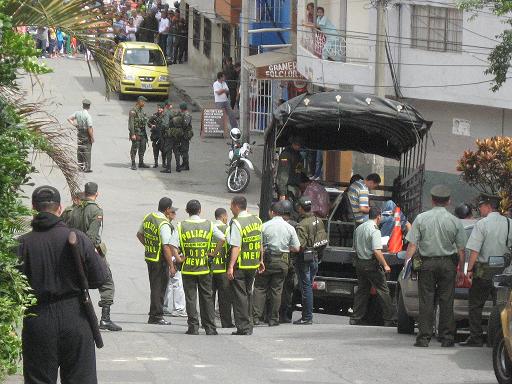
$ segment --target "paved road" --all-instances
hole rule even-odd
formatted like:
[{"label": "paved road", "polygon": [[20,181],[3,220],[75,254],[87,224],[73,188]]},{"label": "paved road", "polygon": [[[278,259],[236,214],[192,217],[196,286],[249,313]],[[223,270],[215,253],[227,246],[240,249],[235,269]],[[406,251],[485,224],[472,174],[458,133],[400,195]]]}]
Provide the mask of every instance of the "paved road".
[{"label": "paved road", "polygon": [[[219,330],[220,337],[185,336],[186,319],[172,319],[173,325],[166,327],[146,325],[149,289],[142,249],[135,238],[135,233],[144,214],[156,208],[157,200],[164,195],[172,196],[178,207],[183,207],[188,199],[197,198],[203,202],[205,216],[210,218],[214,208],[228,205],[229,197],[224,188],[224,143],[215,140],[201,141],[196,133],[192,147],[192,172],[165,176],[153,170],[131,171],[128,167],[127,112],[132,102],[105,101],[100,80],[90,81],[86,65],[79,60],[60,59],[50,62],[56,73],[42,77],[45,97],[62,104],[52,109],[61,122],[79,106],[82,96],[91,99],[97,139],[93,149],[93,173],[86,177],[100,184],[100,201],[105,211],[105,227],[103,236],[109,248],[109,257],[116,284],[116,302],[112,309],[112,318],[125,328],[122,332],[104,333],[105,347],[97,352],[99,383],[169,383],[173,382],[200,383],[351,383],[355,384],[392,383],[438,383],[442,384],[469,383],[487,384],[496,382],[492,370],[490,349],[441,349],[436,341],[427,349],[415,349],[411,336],[397,335],[395,329],[374,327],[349,327],[347,317],[316,314],[314,325],[305,327],[286,325],[272,328],[257,327],[252,337],[230,336],[231,330]],[[63,178],[43,156],[36,162],[41,172],[33,176],[37,184],[48,183],[64,188]],[[255,178],[247,195],[254,210],[257,202],[259,184]],[[40,89],[36,86],[33,97],[39,97]],[[19,378],[12,378],[11,383],[22,382]],[[180,210],[178,219],[184,218],[184,211]],[[155,103],[149,103],[152,110]]]}]

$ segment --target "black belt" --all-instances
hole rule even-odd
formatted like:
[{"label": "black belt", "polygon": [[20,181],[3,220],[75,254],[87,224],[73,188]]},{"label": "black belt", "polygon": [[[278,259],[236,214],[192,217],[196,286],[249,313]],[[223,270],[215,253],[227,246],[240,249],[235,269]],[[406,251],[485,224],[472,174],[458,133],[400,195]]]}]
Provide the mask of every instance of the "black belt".
[{"label": "black belt", "polygon": [[62,295],[53,295],[45,296],[44,299],[38,299],[37,306],[52,304],[57,302],[70,299],[77,298],[80,296],[80,293],[74,292],[70,293],[69,293]]},{"label": "black belt", "polygon": [[421,258],[432,259],[441,259],[450,258],[450,260],[453,256],[454,255],[438,256],[427,256],[421,255]]}]

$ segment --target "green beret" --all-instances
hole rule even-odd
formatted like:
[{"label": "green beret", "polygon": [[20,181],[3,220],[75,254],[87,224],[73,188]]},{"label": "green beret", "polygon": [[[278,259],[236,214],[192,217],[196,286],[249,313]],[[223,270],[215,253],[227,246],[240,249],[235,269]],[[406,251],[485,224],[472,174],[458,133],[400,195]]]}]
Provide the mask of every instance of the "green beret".
[{"label": "green beret", "polygon": [[167,104],[163,103],[158,103],[158,108],[163,108],[161,109],[165,108],[165,105]]},{"label": "green beret", "polygon": [[148,101],[146,97],[142,96],[139,96],[137,99],[137,101],[142,101],[146,102]]},{"label": "green beret", "polygon": [[184,102],[180,104],[179,107],[181,110],[187,110],[188,108],[187,103]]},{"label": "green beret", "polygon": [[445,199],[450,198],[451,192],[449,188],[447,186],[443,185],[437,185],[432,188],[430,192],[432,197],[440,198],[441,199]]}]

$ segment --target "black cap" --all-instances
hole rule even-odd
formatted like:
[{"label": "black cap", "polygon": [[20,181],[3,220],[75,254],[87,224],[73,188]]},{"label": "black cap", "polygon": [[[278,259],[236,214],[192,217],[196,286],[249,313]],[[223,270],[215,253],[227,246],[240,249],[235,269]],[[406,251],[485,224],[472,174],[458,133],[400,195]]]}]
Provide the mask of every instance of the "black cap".
[{"label": "black cap", "polygon": [[283,214],[291,214],[293,211],[293,205],[291,201],[287,200],[281,200],[280,203]]},{"label": "black cap", "polygon": [[87,184],[86,182],[84,189],[84,193],[86,196],[90,196],[95,195],[98,191],[98,186],[96,183],[92,182],[88,182]]},{"label": "black cap", "polygon": [[60,204],[61,200],[60,194],[58,190],[51,186],[45,185],[37,188],[33,191],[32,198],[32,202],[35,203],[51,202]]},{"label": "black cap", "polygon": [[303,208],[311,207],[312,203],[311,199],[310,198],[306,196],[302,196],[298,201],[298,205],[302,207]]},{"label": "black cap", "polygon": [[478,206],[485,204],[489,204],[494,207],[496,207],[499,205],[500,199],[498,196],[491,195],[485,194],[481,194],[479,197],[478,202]]},{"label": "black cap", "polygon": [[170,208],[171,210],[175,211],[178,209],[174,207],[173,206],[173,200],[167,197],[164,197],[159,200],[158,209],[160,212],[164,212],[165,210]]},{"label": "black cap", "polygon": [[446,199],[450,198],[451,192],[449,188],[446,186],[441,184],[433,187],[430,192],[431,192],[431,196],[441,199]]}]

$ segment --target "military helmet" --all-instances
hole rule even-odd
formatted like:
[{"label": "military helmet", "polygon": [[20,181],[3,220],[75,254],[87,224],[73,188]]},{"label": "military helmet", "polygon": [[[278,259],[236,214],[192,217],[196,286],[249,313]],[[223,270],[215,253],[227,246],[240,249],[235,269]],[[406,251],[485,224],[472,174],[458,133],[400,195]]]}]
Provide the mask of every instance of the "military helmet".
[{"label": "military helmet", "polygon": [[458,217],[460,219],[465,219],[470,216],[471,216],[472,212],[472,207],[470,204],[466,203],[462,203],[456,207],[454,212],[456,217]]},{"label": "military helmet", "polygon": [[240,129],[235,127],[231,129],[230,134],[231,139],[235,141],[239,141],[240,140],[242,135]]},{"label": "military helmet", "polygon": [[293,211],[294,210],[292,202],[289,200],[282,200],[281,202],[280,200],[281,209],[283,213],[284,214],[291,214]]}]

